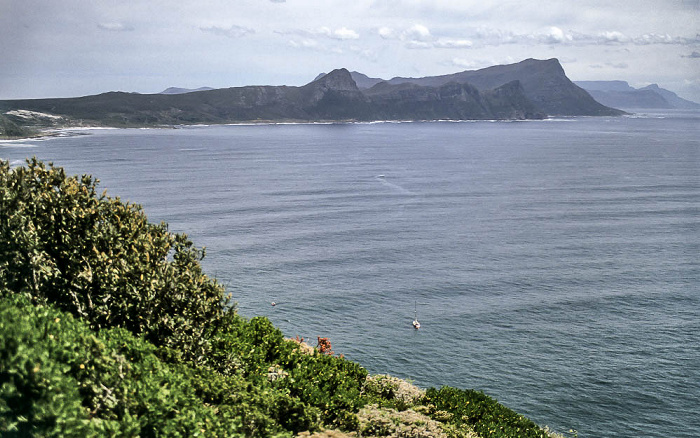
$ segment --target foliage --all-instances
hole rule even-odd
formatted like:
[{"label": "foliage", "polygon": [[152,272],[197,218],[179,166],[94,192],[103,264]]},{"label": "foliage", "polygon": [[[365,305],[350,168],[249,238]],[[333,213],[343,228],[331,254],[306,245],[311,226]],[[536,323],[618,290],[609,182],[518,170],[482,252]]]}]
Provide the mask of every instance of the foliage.
[{"label": "foliage", "polygon": [[62,309],[87,320],[93,328],[122,327],[137,335],[143,335],[155,345],[173,347],[187,360],[202,358],[209,349],[206,343],[212,330],[216,329],[225,312],[223,288],[204,274],[199,263],[205,252],[195,248],[185,235],[169,233],[165,224],[150,224],[140,206],[122,202],[96,193],[97,180],[88,175],[67,177],[63,169],[41,163],[35,158],[27,161],[27,166],[11,169],[8,162],[0,162],[0,285],[12,290],[29,294],[36,303],[52,302]]},{"label": "foliage", "polygon": [[388,375],[376,375],[374,376],[368,376],[363,389],[364,396],[372,403],[376,404],[381,407],[393,408],[401,411],[418,404],[423,397],[425,392],[408,382],[404,380]]},{"label": "foliage", "polygon": [[329,428],[365,433],[428,436],[439,427],[448,437],[468,437],[475,431],[482,437],[546,437],[540,428],[481,393],[447,388],[424,392],[404,381],[388,376],[369,377],[366,369],[333,353],[329,339],[320,337],[315,349],[298,340],[289,340],[266,318],[244,319],[225,303],[223,287],[203,273],[199,264],[205,252],[195,248],[185,235],[169,233],[165,224],[149,224],[140,207],[96,193],[96,180],[89,176],[67,177],[62,169],[31,159],[26,166],[10,170],[9,163],[0,161],[0,433],[4,436],[194,436],[288,437],[305,431],[320,432]]},{"label": "foliage", "polygon": [[[48,306],[34,306],[23,296],[0,299],[0,429],[4,436],[101,436],[108,435],[131,436],[198,436],[205,430],[209,436],[249,436],[237,408],[209,405],[197,396],[193,382],[196,377],[194,371],[185,367],[170,366],[158,360],[154,353],[155,347],[118,327],[96,333],[70,315]],[[261,436],[270,436],[282,428],[273,424],[267,424]],[[229,391],[242,391],[243,386],[233,387],[229,381]]]},{"label": "foliage", "polygon": [[479,391],[458,389],[449,387],[444,387],[440,389],[431,388],[427,390],[424,403],[431,408],[432,417],[453,425],[460,426],[464,425],[471,426],[480,437],[507,438],[517,437],[526,438],[548,438],[547,433],[530,420],[520,415]]},{"label": "foliage", "polygon": [[295,341],[285,340],[280,330],[273,326],[267,318],[256,317],[249,321],[239,318],[218,333],[213,342],[212,366],[226,366],[219,370],[225,373],[236,373],[259,385],[268,385],[289,395],[292,400],[299,400],[309,408],[305,411],[285,412],[290,430],[299,431],[311,428],[317,422],[347,430],[355,430],[358,425],[355,413],[366,403],[360,396],[367,374],[366,370],[353,362],[318,351],[311,355],[303,353]]}]

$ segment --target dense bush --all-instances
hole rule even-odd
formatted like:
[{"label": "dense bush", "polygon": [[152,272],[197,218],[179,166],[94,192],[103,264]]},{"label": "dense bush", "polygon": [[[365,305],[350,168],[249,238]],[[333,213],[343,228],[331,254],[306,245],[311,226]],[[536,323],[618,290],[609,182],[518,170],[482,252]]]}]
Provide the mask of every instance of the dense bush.
[{"label": "dense bush", "polygon": [[67,177],[62,169],[33,160],[27,160],[27,166],[11,169],[8,162],[0,162],[0,287],[29,294],[36,303],[50,302],[62,309],[87,320],[93,328],[122,327],[137,335],[142,334],[154,344],[172,347],[186,359],[202,358],[208,351],[207,340],[225,314],[223,288],[203,273],[199,263],[205,252],[195,248],[185,235],[169,233],[165,224],[150,224],[140,206],[122,202],[96,193],[96,180],[89,176]]},{"label": "dense bush", "polygon": [[432,410],[433,417],[437,417],[452,425],[459,426],[463,424],[471,426],[480,437],[507,438],[517,437],[522,438],[547,438],[548,434],[533,422],[506,407],[479,391],[458,389],[450,387],[444,387],[440,389],[431,388],[427,390],[424,401]]},{"label": "dense bush", "polygon": [[[50,306],[33,306],[23,296],[0,299],[0,430],[4,436],[164,436],[197,436],[205,432],[209,436],[271,436],[283,430],[272,421],[250,421],[245,425],[240,406],[217,406],[208,404],[197,395],[195,381],[202,378],[190,368],[162,363],[154,353],[155,347],[122,329],[116,328],[94,332],[84,323]],[[229,378],[222,387],[244,400],[246,384]],[[249,417],[267,418],[259,407],[248,404],[245,408]]]}]

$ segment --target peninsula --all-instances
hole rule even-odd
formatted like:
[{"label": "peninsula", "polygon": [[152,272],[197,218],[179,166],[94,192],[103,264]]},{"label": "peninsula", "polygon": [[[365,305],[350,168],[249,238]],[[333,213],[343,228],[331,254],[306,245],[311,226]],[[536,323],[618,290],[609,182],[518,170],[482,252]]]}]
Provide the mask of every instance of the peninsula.
[{"label": "peninsula", "polygon": [[82,97],[0,101],[0,136],[22,135],[26,130],[76,126],[101,126],[124,127],[165,126],[196,124],[220,124],[250,122],[337,122],[391,120],[413,121],[426,120],[507,120],[540,119],[550,116],[603,116],[620,115],[624,112],[600,104],[584,90],[570,81],[557,59],[542,60],[528,59],[518,63],[434,77],[379,79],[341,68],[322,75],[304,86],[251,86],[217,89],[205,89],[188,92],[168,91],[157,94],[114,92]]}]

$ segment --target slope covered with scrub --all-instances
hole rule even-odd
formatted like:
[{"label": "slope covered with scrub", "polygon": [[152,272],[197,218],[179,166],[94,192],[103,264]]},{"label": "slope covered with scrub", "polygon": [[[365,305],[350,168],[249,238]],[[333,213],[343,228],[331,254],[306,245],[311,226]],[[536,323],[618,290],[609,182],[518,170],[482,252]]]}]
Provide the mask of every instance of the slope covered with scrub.
[{"label": "slope covered with scrub", "polygon": [[202,272],[200,262],[204,255],[185,235],[168,232],[167,224],[150,224],[140,207],[97,192],[97,181],[89,176],[67,176],[62,169],[31,159],[24,167],[10,168],[9,162],[0,162],[0,435],[10,437],[39,436],[188,436],[253,437],[327,436],[460,437],[548,437],[547,431],[480,392],[446,387],[424,391],[391,376],[371,376],[358,364],[332,354],[328,340],[320,337],[317,349],[287,338],[264,317],[246,318],[239,316],[222,286]]}]

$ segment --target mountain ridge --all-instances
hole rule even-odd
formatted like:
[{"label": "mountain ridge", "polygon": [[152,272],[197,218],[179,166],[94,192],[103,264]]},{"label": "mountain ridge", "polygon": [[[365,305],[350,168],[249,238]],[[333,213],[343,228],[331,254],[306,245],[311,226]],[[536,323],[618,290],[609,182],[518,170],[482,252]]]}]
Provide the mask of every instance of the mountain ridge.
[{"label": "mountain ridge", "polygon": [[[468,83],[481,91],[491,90],[509,82],[516,80],[520,81],[526,96],[537,106],[548,115],[561,116],[587,115],[594,116],[619,115],[624,113],[599,103],[583,89],[575,85],[566,75],[559,61],[555,58],[540,60],[529,58],[518,63],[492,66],[477,70],[469,70],[445,75],[416,78],[404,77],[395,77],[386,81],[391,84],[410,83],[429,86],[439,86],[449,82]],[[357,83],[370,83],[383,80],[376,78],[370,78],[358,72]]]},{"label": "mountain ridge", "polygon": [[[206,123],[211,124],[246,122],[283,122],[410,120],[538,119],[551,115],[620,115],[624,112],[598,104],[587,92],[571,83],[557,59],[543,60],[528,59],[520,63],[426,78],[398,78],[382,81],[342,68],[319,76],[304,86],[247,86],[169,94],[147,94],[112,92],[75,98],[17,100],[0,101],[0,113],[18,125],[40,127],[75,125],[86,126],[104,125],[117,127],[177,125]],[[18,111],[48,115],[56,118],[20,118],[12,116]],[[373,84],[371,88],[359,88],[358,81],[364,86]]]},{"label": "mountain ridge", "polygon": [[631,87],[626,81],[618,80],[613,81],[576,81],[575,83],[583,88],[597,100],[605,105],[621,108],[660,109],[700,109],[700,104],[680,97],[675,93],[669,90],[662,88],[657,84],[653,84],[640,88]]}]

